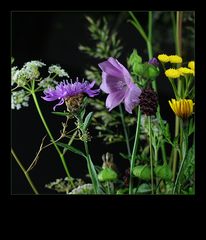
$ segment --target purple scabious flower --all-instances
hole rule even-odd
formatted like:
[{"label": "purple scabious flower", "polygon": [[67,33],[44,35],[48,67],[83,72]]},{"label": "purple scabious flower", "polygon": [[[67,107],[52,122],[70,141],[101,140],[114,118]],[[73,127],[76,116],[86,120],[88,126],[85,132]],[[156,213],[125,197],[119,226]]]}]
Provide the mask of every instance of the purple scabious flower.
[{"label": "purple scabious flower", "polygon": [[106,100],[106,106],[109,110],[110,111],[117,106],[123,102],[124,102],[125,108],[127,112],[131,114],[134,107],[138,105],[140,100],[139,101],[139,97],[141,94],[141,89],[136,86],[132,81],[132,79],[128,71],[122,64],[118,62],[118,60],[111,57],[108,60],[98,64],[102,71],[102,84],[100,85],[100,89],[106,93],[109,94]]},{"label": "purple scabious flower", "polygon": [[155,58],[153,58],[149,60],[148,63],[153,65],[157,67],[159,66],[159,63],[157,59]]},{"label": "purple scabious flower", "polygon": [[56,104],[53,108],[54,112],[57,106],[61,105],[70,98],[76,96],[81,95],[84,93],[86,93],[89,97],[93,97],[99,94],[100,90],[101,89],[96,89],[94,90],[90,89],[94,86],[95,82],[96,81],[94,81],[90,83],[86,81],[81,83],[81,82],[78,81],[78,77],[77,80],[75,83],[69,83],[68,80],[60,82],[55,88],[49,88],[44,91],[45,96],[42,97],[43,99],[47,101],[51,101],[60,100],[58,104]]}]

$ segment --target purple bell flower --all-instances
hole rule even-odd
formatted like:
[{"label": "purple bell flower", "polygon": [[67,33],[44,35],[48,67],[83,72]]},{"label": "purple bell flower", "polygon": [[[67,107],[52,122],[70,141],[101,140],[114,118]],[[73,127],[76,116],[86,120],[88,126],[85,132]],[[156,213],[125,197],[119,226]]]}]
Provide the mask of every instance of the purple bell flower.
[{"label": "purple bell flower", "polygon": [[63,103],[71,97],[77,96],[77,95],[85,93],[90,97],[93,97],[99,94],[100,90],[101,89],[96,89],[94,90],[90,89],[94,86],[95,82],[96,81],[94,81],[90,83],[86,81],[81,83],[81,82],[78,81],[78,77],[77,80],[75,83],[69,83],[68,80],[60,82],[53,90],[53,88],[49,88],[44,91],[45,96],[41,97],[46,101],[51,101],[60,100],[59,103],[54,106],[53,109],[55,111],[56,106],[62,105]]},{"label": "purple bell flower", "polygon": [[98,64],[102,71],[102,84],[100,85],[100,89],[106,93],[109,94],[106,100],[106,106],[109,110],[110,111],[117,106],[123,102],[124,102],[125,108],[127,112],[131,114],[134,107],[138,105],[140,100],[139,101],[139,97],[141,94],[141,89],[136,86],[132,81],[132,79],[127,69],[120,63],[115,59],[111,57],[108,60]]}]

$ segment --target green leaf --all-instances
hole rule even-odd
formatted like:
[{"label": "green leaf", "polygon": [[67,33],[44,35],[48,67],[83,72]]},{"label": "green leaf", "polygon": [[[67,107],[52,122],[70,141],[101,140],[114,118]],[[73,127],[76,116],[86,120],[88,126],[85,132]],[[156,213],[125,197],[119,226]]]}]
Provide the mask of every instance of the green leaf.
[{"label": "green leaf", "polygon": [[85,107],[80,113],[80,119],[83,120],[85,113],[86,109],[85,111]]},{"label": "green leaf", "polygon": [[86,130],[88,127],[92,119],[93,113],[94,112],[90,112],[86,117],[83,125],[83,130]]},{"label": "green leaf", "polygon": [[190,136],[195,130],[195,125],[192,117],[189,123],[189,129],[188,136]]},{"label": "green leaf", "polygon": [[88,156],[87,158],[86,156],[87,161],[87,165],[91,179],[93,184],[94,190],[96,194],[100,193],[100,187],[97,174],[94,166],[90,156]]},{"label": "green leaf", "polygon": [[64,143],[59,142],[55,143],[60,146],[69,150],[70,151],[82,156],[86,158],[85,154],[79,150],[71,146]]},{"label": "green leaf", "polygon": [[151,191],[151,186],[148,184],[144,183],[142,184],[138,187],[138,191],[136,192],[141,193],[150,193]]},{"label": "green leaf", "polygon": [[52,114],[60,116],[68,116],[70,114],[67,112],[52,112]]}]

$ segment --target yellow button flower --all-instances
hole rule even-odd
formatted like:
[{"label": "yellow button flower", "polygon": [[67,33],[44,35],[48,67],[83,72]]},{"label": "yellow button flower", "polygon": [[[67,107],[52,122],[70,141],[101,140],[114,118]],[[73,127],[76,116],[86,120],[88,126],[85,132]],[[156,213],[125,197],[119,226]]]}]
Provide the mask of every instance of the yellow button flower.
[{"label": "yellow button flower", "polygon": [[158,58],[160,62],[165,62],[163,63],[169,62],[169,57],[165,54],[161,54],[157,56],[159,57]]},{"label": "yellow button flower", "polygon": [[165,75],[169,78],[176,78],[180,77],[180,72],[176,69],[171,68],[165,71]]},{"label": "yellow button flower", "polygon": [[194,61],[191,61],[188,63],[188,67],[194,71],[195,71],[195,62]]},{"label": "yellow button flower", "polygon": [[194,104],[192,100],[190,99],[181,99],[179,100],[173,99],[170,101],[169,99],[169,104],[175,114],[179,117],[183,119],[185,119],[189,117],[193,112],[193,108]]},{"label": "yellow button flower", "polygon": [[169,61],[172,63],[178,63],[176,64],[181,63],[182,63],[182,58],[180,56],[176,55],[170,55],[169,57]]},{"label": "yellow button flower", "polygon": [[177,69],[180,73],[182,75],[193,74],[194,76],[194,70],[190,69],[186,67],[181,67]]}]

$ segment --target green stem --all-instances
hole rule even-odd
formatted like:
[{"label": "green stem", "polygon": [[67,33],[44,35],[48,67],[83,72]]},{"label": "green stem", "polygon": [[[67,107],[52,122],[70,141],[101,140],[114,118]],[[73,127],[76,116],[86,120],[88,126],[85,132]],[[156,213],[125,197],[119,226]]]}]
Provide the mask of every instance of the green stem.
[{"label": "green stem", "polygon": [[136,154],[139,140],[139,136],[140,130],[139,132],[140,125],[141,115],[140,106],[138,106],[137,120],[137,124],[136,129],[135,138],[133,148],[130,164],[130,173],[129,190],[129,194],[132,194],[133,184],[133,179],[132,174],[135,163]]},{"label": "green stem", "polygon": [[175,17],[175,13],[173,12],[171,12],[171,18],[172,22],[173,34],[174,38],[175,48],[176,54],[178,52],[178,48],[176,38],[176,26]]},{"label": "green stem", "polygon": [[165,143],[161,143],[161,150],[163,159],[163,163],[166,164],[167,164],[167,158],[165,149],[164,144]]},{"label": "green stem", "polygon": [[137,19],[131,11],[129,11],[130,16],[132,17],[133,21],[130,21],[134,27],[138,30],[141,35],[146,42],[148,41],[148,39],[141,25]]},{"label": "green stem", "polygon": [[[77,131],[75,131],[72,136],[68,143],[68,145],[71,145],[75,137],[76,137]],[[67,150],[65,148],[63,151],[63,156],[65,154]]]},{"label": "green stem", "polygon": [[123,127],[125,137],[127,149],[129,158],[130,158],[131,154],[130,146],[129,141],[129,139],[125,123],[124,119],[124,115],[121,104],[120,103],[119,107],[121,119]]},{"label": "green stem", "polygon": [[12,154],[17,163],[23,172],[27,180],[35,194],[39,195],[37,194],[39,194],[31,179],[29,175],[26,171],[26,169],[25,169],[16,155],[12,147],[11,152]]},{"label": "green stem", "polygon": [[107,191],[109,195],[111,194],[110,190],[109,181],[107,181],[106,185],[107,183]]},{"label": "green stem", "polygon": [[[172,86],[175,96],[176,99],[180,98],[178,96],[180,95],[176,92],[178,92],[176,88],[176,86],[173,79],[169,78],[169,80]],[[179,81],[180,81],[180,80],[179,79]]]},{"label": "green stem", "polygon": [[[181,55],[181,45],[182,23],[182,15],[179,10],[178,12],[177,10],[176,17],[176,48],[176,53],[177,55]],[[178,150],[174,149],[173,166],[173,181],[174,181],[176,173],[177,157],[177,151]],[[177,137],[179,133],[179,129],[180,121],[179,117],[176,116],[175,119],[175,137]],[[177,93],[181,96],[181,81],[178,81]]]},{"label": "green stem", "polygon": [[44,118],[37,100],[34,90],[31,90],[31,93],[36,107],[43,124],[53,144],[59,155],[62,162],[64,168],[67,175],[68,179],[73,187],[75,187],[75,186],[71,177],[68,170],[64,157],[60,150],[56,144],[54,139],[50,131]]},{"label": "green stem", "polygon": [[151,117],[149,116],[148,118],[149,122],[148,120],[149,124],[149,138],[150,154],[150,158],[151,174],[151,182],[152,190],[152,194],[154,194],[154,185],[153,170],[153,156],[152,145],[152,141],[151,137],[152,139],[151,130]]}]

